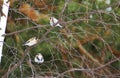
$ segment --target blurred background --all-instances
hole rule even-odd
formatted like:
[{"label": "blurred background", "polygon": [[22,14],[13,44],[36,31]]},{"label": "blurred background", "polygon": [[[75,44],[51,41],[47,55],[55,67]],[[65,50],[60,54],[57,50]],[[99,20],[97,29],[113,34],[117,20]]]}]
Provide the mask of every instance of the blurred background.
[{"label": "blurred background", "polygon": [[[10,78],[120,78],[120,22],[120,0],[10,0],[10,6],[7,25],[5,42],[4,45],[2,61],[0,67],[0,77],[6,78],[6,74]],[[30,47],[22,46],[24,42],[33,37],[36,37],[43,41],[37,43],[37,45]],[[63,26],[63,28],[55,27],[51,29],[49,22],[49,17],[53,16],[58,19],[59,19],[59,23]],[[34,56],[40,52],[43,56],[45,61],[40,64],[34,62]]]}]

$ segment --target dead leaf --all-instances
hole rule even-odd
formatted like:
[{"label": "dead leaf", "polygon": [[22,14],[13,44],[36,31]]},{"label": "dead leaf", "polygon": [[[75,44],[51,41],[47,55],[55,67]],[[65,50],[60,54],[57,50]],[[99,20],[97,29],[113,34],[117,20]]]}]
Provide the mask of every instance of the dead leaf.
[{"label": "dead leaf", "polygon": [[34,21],[39,21],[39,12],[37,11],[28,4],[23,4],[19,7],[19,11],[26,15],[31,19]]}]

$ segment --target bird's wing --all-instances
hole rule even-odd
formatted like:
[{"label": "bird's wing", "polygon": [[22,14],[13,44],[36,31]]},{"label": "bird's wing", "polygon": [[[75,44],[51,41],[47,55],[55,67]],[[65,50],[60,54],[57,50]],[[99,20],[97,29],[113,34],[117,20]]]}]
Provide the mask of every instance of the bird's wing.
[{"label": "bird's wing", "polygon": [[53,22],[54,24],[58,22],[59,21],[55,18],[53,18]]}]

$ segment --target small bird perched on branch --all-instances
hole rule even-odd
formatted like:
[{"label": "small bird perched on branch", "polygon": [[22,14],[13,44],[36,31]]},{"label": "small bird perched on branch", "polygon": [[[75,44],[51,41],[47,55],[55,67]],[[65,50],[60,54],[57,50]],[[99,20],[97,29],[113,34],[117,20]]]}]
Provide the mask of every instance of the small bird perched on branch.
[{"label": "small bird perched on branch", "polygon": [[29,47],[34,45],[37,44],[37,43],[39,39],[35,38],[37,37],[33,37],[31,38],[22,45],[28,46],[29,46]]},{"label": "small bird perched on branch", "polygon": [[35,62],[39,64],[39,63],[43,63],[44,61],[44,59],[41,53],[39,53],[35,56],[34,60]]},{"label": "small bird perched on branch", "polygon": [[60,28],[64,27],[59,24],[57,19],[53,17],[50,17],[49,21],[50,19],[50,24],[53,28],[54,25],[60,27]]}]

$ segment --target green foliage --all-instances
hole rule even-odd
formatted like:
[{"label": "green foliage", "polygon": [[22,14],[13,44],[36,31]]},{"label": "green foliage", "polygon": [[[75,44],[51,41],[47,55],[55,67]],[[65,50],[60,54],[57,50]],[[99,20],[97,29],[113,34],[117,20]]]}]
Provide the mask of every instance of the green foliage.
[{"label": "green foliage", "polygon": [[72,1],[68,4],[68,10],[71,14],[71,12],[75,12],[79,11],[80,5],[79,7],[79,3]]},{"label": "green foliage", "polygon": [[[11,22],[9,19],[8,21],[6,33],[7,34],[15,32],[18,32],[18,33],[7,36],[6,37],[4,46],[2,62],[0,68],[2,70],[4,70],[4,73],[1,73],[0,76],[2,76],[6,73],[10,66],[13,66],[21,60],[24,56],[25,52],[29,47],[25,46],[23,46],[23,43],[27,41],[28,39],[32,37],[36,37],[40,39],[44,36],[45,36],[44,38],[42,42],[37,43],[34,47],[30,47],[29,53],[28,53],[30,56],[27,55],[21,65],[19,66],[10,73],[9,78],[25,78],[34,74],[32,73],[33,69],[36,75],[45,76],[55,76],[55,77],[61,74],[60,78],[61,77],[66,78],[91,78],[93,77],[100,78],[103,76],[110,77],[108,76],[114,74],[119,74],[120,62],[118,61],[113,62],[108,65],[104,66],[107,63],[111,62],[111,59],[114,59],[120,56],[119,49],[120,51],[120,31],[120,27],[119,18],[120,10],[118,6],[117,6],[113,4],[118,2],[118,0],[111,0],[111,4],[106,4],[104,0],[100,1],[96,0],[70,0],[70,1],[64,11],[62,16],[62,20],[60,21],[63,27],[64,28],[54,27],[50,32],[49,29],[51,28],[49,24],[49,16],[53,16],[59,19],[61,17],[58,17],[62,10],[67,0],[52,0],[46,1],[48,0],[43,0],[46,5],[46,7],[42,8],[36,6],[35,9],[39,10],[44,9],[48,9],[49,7],[47,6],[52,6],[52,8],[50,8],[50,13],[48,10],[48,17],[44,19],[40,19],[39,21],[33,21],[29,18],[30,19],[26,19],[27,17],[28,16],[21,13],[17,10],[21,3],[20,2],[18,6],[16,3],[21,1],[15,1],[14,5],[11,9],[15,8],[15,12],[14,10],[10,10],[9,17],[11,16]],[[45,60],[46,61],[41,64],[35,63],[34,60],[35,56],[39,53],[40,53],[42,54]],[[29,0],[23,0],[24,3],[29,3],[33,6],[35,5],[34,1],[30,2]],[[89,55],[90,55],[101,64],[101,66],[94,61],[94,60],[89,57]],[[81,44],[83,48],[87,51],[88,55],[80,48],[79,44]],[[108,7],[110,6],[112,7],[112,11],[106,11],[107,6]],[[33,27],[41,25],[42,27],[27,29],[28,28]],[[102,66],[104,67],[99,70],[101,71],[95,69],[100,67]],[[84,70],[71,70],[75,68],[78,69],[86,69]],[[56,9],[53,12],[52,9],[55,6]],[[29,60],[31,60],[32,67],[30,64],[29,64]],[[49,32],[46,36],[44,35],[48,32],[49,30]],[[114,53],[118,52],[118,56]],[[100,74],[101,76],[97,75]],[[113,74],[108,74],[111,73]]]}]

